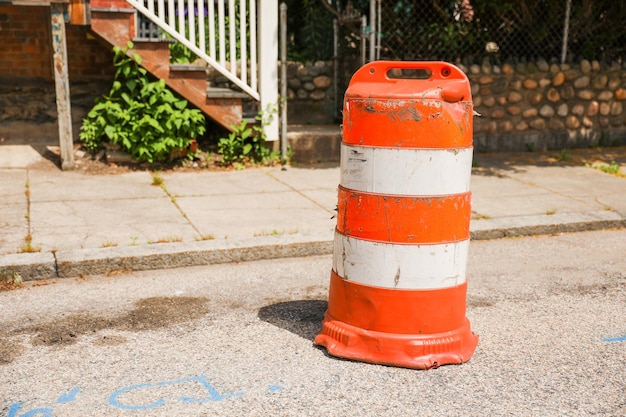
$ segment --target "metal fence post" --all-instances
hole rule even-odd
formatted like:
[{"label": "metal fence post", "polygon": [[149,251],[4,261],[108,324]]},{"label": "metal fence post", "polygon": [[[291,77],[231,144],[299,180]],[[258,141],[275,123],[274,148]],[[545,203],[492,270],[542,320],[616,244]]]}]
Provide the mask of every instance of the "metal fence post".
[{"label": "metal fence post", "polygon": [[280,103],[281,113],[280,120],[281,130],[280,134],[281,148],[281,163],[285,164],[287,159],[287,11],[288,7],[284,2],[280,4],[280,40],[281,62],[281,84]]},{"label": "metal fence post", "polygon": [[367,62],[366,45],[367,45],[366,41],[367,33],[366,35],[367,22],[367,18],[364,14],[361,18],[361,64],[363,65]]},{"label": "metal fence post", "polygon": [[338,105],[338,70],[339,72],[338,63],[338,41],[339,37],[338,30],[339,32],[338,20],[334,18],[333,23],[333,101],[334,115],[337,120],[341,117],[340,116]]},{"label": "metal fence post", "polygon": [[566,58],[567,54],[568,44],[569,26],[571,7],[571,0],[566,0],[566,6],[564,22],[563,39],[561,58],[561,64],[565,63]]},{"label": "metal fence post", "polygon": [[377,23],[376,14],[376,6],[377,0],[370,0],[370,24],[369,43],[370,47],[369,54],[369,62],[376,60],[376,34],[377,32],[376,27]]}]

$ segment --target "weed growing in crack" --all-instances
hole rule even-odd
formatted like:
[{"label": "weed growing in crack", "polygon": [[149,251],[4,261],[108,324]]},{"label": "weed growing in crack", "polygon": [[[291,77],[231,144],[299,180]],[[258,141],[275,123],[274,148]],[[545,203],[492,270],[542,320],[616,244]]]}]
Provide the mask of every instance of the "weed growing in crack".
[{"label": "weed growing in crack", "polygon": [[32,243],[32,236],[31,234],[27,234],[24,238],[24,243],[21,245],[20,250],[21,253],[32,253],[41,252],[41,248],[37,246],[33,246]]},{"label": "weed growing in crack", "polygon": [[163,187],[164,185],[164,179],[161,177],[159,172],[157,171],[152,173],[152,181],[151,185]]}]

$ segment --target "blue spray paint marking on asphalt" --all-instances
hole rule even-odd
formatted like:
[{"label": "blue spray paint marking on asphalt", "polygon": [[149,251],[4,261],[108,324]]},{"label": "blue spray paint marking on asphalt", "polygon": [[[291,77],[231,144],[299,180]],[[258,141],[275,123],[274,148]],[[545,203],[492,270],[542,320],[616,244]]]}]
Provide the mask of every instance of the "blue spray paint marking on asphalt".
[{"label": "blue spray paint marking on asphalt", "polygon": [[602,341],[610,343],[611,342],[622,342],[626,341],[626,333],[625,335],[619,336],[618,337],[606,338],[602,339]]},{"label": "blue spray paint marking on asphalt", "polygon": [[[8,417],[29,417],[33,416],[48,417],[53,417],[53,410],[50,408],[40,408],[31,410],[25,413],[18,416],[17,412],[21,409],[22,403],[18,402],[11,405],[9,409]],[[58,398],[57,403],[61,404],[68,403],[74,400],[80,390],[81,389],[77,387],[68,392],[63,394]]]},{"label": "blue spray paint marking on asphalt", "polygon": [[206,399],[197,399],[186,397],[179,399],[184,402],[193,403],[205,403],[215,401],[221,401],[228,398],[235,397],[240,397],[246,394],[243,392],[222,395],[218,393],[212,385],[208,382],[204,376],[195,377],[190,379],[196,380],[202,384],[207,390],[211,396]]},{"label": "blue spray paint marking on asphalt", "polygon": [[51,408],[41,408],[32,410],[18,416],[17,412],[18,413],[21,407],[22,403],[19,402],[11,405],[9,410],[8,417],[32,417],[36,416],[41,417],[51,417],[53,416]]},{"label": "blue spray paint marking on asphalt", "polygon": [[115,407],[127,410],[143,410],[157,407],[165,404],[165,400],[160,399],[153,403],[148,405],[142,406],[130,406],[123,404],[119,403],[117,399],[120,395],[130,391],[138,389],[147,387],[158,386],[157,384],[140,384],[132,386],[126,387],[119,390],[112,394],[109,398],[109,404]]},{"label": "blue spray paint marking on asphalt", "polygon": [[[138,384],[121,388],[109,396],[109,404],[117,408],[128,410],[146,410],[162,406],[166,404],[166,399],[160,398],[151,404],[141,405],[131,405],[123,403],[120,397],[124,394],[135,390],[155,388],[188,383],[198,383],[207,390],[208,396],[204,398],[181,397],[174,401],[186,403],[204,403],[221,401],[230,398],[241,397],[245,395],[245,392],[240,392],[221,394],[209,383],[206,376],[197,376],[193,377],[170,381],[151,383]],[[9,406],[8,417],[53,417],[53,412],[52,408],[38,408],[19,414],[22,407],[22,402],[17,402]],[[76,387],[61,395],[57,400],[57,404],[66,404],[74,401],[81,390],[81,387]],[[284,387],[279,385],[269,385],[268,392],[273,393],[284,389]]]},{"label": "blue spray paint marking on asphalt", "polygon": [[118,400],[121,395],[138,389],[160,387],[191,382],[195,382],[199,383],[209,392],[209,397],[201,399],[186,397],[179,398],[179,401],[189,403],[204,403],[216,401],[221,401],[228,398],[244,396],[244,392],[225,394],[220,394],[207,380],[205,376],[197,376],[178,380],[155,383],[139,384],[123,388],[113,393],[109,398],[109,404],[117,408],[128,410],[143,410],[155,408],[164,405],[167,401],[161,398],[151,404],[143,405],[130,405],[124,404]]},{"label": "blue spray paint marking on asphalt", "polygon": [[74,400],[80,389],[79,387],[76,387],[69,392],[62,395],[61,395],[57,401],[57,403],[61,404],[68,403]]}]

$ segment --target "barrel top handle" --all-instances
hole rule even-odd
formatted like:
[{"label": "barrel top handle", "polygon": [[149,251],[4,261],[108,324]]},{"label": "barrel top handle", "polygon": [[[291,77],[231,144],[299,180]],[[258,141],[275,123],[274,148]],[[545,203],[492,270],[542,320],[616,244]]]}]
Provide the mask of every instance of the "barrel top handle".
[{"label": "barrel top handle", "polygon": [[441,99],[450,102],[471,101],[471,91],[468,78],[464,72],[452,64],[440,61],[374,61],[363,66],[353,75],[349,87],[353,95],[360,96],[382,97],[386,96],[400,98],[419,97],[420,93],[430,92],[434,89],[441,89]]}]

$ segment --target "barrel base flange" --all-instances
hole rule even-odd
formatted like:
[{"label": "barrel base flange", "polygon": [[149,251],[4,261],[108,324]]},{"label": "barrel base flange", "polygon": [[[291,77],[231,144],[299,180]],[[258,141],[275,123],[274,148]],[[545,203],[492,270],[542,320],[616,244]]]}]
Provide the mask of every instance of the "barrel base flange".
[{"label": "barrel base flange", "polygon": [[333,319],[326,313],[322,326],[322,332],[314,339],[314,344],[325,347],[330,355],[346,359],[376,364],[416,369],[428,369],[449,364],[460,364],[468,361],[473,354],[478,342],[478,336],[471,331],[469,320],[466,319],[463,326],[455,330],[439,334],[423,335],[392,334],[362,329]]}]

